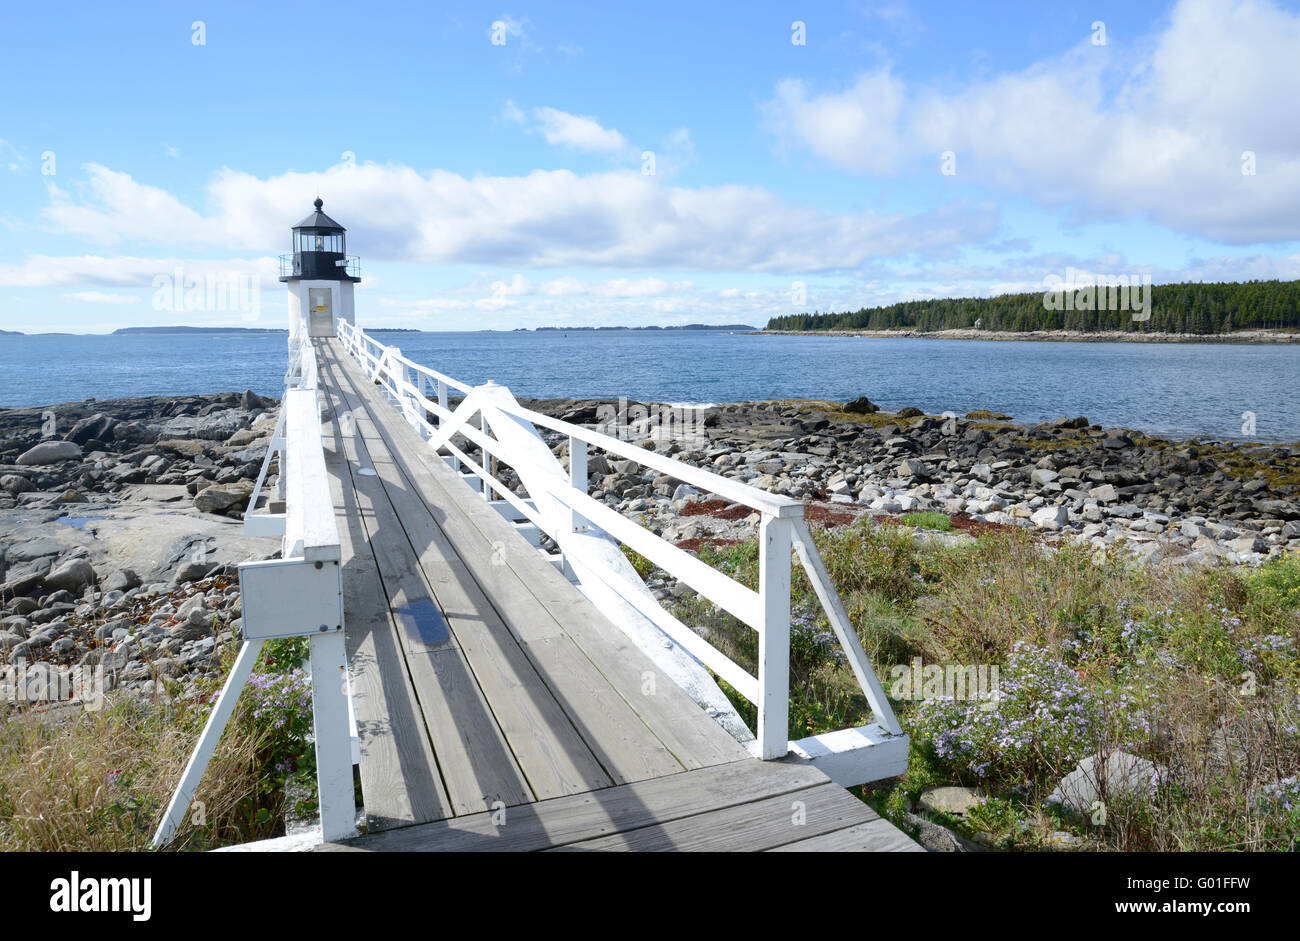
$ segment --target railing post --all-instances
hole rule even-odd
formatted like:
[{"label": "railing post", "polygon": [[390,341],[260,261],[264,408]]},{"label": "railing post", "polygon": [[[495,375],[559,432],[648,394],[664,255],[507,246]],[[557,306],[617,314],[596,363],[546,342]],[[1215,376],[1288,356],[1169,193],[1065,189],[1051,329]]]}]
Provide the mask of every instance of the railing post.
[{"label": "railing post", "polygon": [[[570,486],[584,494],[588,493],[588,456],[587,443],[580,439],[570,436],[569,441],[569,470]],[[575,532],[587,531],[587,521],[570,507],[569,513],[570,531]]]},{"label": "railing post", "polygon": [[759,758],[767,760],[783,757],[788,751],[791,529],[790,520],[764,514],[760,527],[760,594],[762,606],[762,622],[759,634],[758,669],[759,695],[757,723]]},{"label": "railing post", "polygon": [[345,642],[343,632],[333,631],[310,637],[310,660],[312,675],[312,702],[322,838],[325,843],[356,836],[356,810],[348,707]]},{"label": "railing post", "polygon": [[[484,470],[486,475],[495,475],[495,458],[485,449],[481,449],[480,458],[480,464]],[[482,492],[484,500],[491,502],[493,495],[489,476],[484,476],[482,483]],[[486,436],[489,432],[489,427],[485,415],[480,410],[479,417],[479,429]]]}]

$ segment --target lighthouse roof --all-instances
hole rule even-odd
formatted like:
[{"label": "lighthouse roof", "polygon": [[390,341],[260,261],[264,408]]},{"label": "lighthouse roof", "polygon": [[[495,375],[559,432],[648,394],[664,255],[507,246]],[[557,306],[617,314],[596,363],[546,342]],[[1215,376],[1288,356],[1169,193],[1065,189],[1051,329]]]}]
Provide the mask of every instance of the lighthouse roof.
[{"label": "lighthouse roof", "polygon": [[318,197],[314,203],[315,211],[294,226],[293,229],[314,228],[327,228],[345,231],[344,227],[332,219],[322,211],[323,201]]}]

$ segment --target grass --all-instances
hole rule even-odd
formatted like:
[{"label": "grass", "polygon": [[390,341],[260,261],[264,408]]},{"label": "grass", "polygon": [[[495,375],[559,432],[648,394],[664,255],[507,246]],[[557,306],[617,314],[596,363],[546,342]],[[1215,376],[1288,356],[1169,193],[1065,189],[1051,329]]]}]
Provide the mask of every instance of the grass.
[{"label": "grass", "polygon": [[903,522],[918,529],[941,531],[949,531],[953,529],[950,518],[944,513],[931,511],[907,513],[902,515]]},{"label": "grass", "polygon": [[[1300,554],[1274,559],[1256,570],[1141,567],[1122,556],[1066,544],[1049,549],[1020,531],[987,534],[970,543],[947,547],[913,539],[910,530],[863,521],[814,535],[855,627],[912,741],[908,774],[858,791],[901,824],[925,787],[958,784],[982,789],[987,803],[956,825],[987,844],[1016,849],[1041,848],[1050,834],[1065,829],[1089,848],[1142,851],[1295,849],[1300,834]],[[801,571],[792,576],[791,738],[863,724],[872,717]],[[1045,804],[1046,797],[1081,758],[1121,749],[1151,760],[1166,772],[1150,795],[1107,794],[1104,823]],[[891,670],[918,658],[929,665],[999,667],[998,704],[915,698],[890,684]],[[748,670],[756,669],[755,633],[700,598],[681,601],[675,613]],[[757,584],[757,548],[754,543],[703,548],[699,557],[752,588]],[[753,707],[729,691],[745,721],[753,721]]]},{"label": "grass", "polygon": [[[202,683],[198,697],[182,697],[180,684],[171,684],[167,696],[143,703],[123,694],[110,694],[103,709],[55,716],[26,709],[13,712],[0,725],[0,851],[145,851],[209,714],[219,680]],[[314,754],[305,737],[311,723],[310,696],[298,669],[306,649],[304,640],[270,642],[201,783],[171,848],[197,850],[282,835],[286,813],[310,814],[314,808]],[[310,797],[294,802],[287,795],[291,789],[301,791],[306,781]],[[235,644],[224,649],[225,671],[233,664]]]}]

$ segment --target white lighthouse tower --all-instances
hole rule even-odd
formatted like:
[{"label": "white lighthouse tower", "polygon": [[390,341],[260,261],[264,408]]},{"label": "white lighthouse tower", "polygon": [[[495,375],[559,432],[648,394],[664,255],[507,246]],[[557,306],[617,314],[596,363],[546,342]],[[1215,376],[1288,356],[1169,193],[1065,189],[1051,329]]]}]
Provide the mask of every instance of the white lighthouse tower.
[{"label": "white lighthouse tower", "polygon": [[318,197],[314,202],[315,211],[292,228],[293,254],[280,256],[281,268],[280,281],[288,283],[288,304],[289,326],[291,339],[297,335],[305,312],[311,337],[335,336],[337,320],[354,323],[354,285],[360,281],[358,257],[345,255],[345,229],[322,212],[323,201]]}]

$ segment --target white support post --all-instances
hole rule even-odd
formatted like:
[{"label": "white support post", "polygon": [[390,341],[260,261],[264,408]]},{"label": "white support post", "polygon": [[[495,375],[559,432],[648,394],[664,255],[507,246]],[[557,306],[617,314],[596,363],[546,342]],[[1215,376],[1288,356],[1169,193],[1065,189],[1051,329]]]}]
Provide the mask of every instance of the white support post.
[{"label": "white support post", "polygon": [[[488,475],[495,475],[495,460],[484,447],[481,451],[479,462],[485,473],[482,483],[482,495],[486,501],[491,502],[493,498],[491,482]],[[489,435],[489,428],[485,415],[480,411],[479,418],[479,427],[484,436]]]},{"label": "white support post", "polygon": [[356,836],[356,813],[347,687],[345,640],[342,632],[332,631],[310,637],[310,659],[312,675],[312,697],[317,775],[322,837],[326,843]]},{"label": "white support post", "polygon": [[179,784],[151,842],[152,848],[158,848],[170,842],[186,813],[210,760],[213,755],[248,677],[261,651],[264,641],[260,640],[244,642],[200,736],[198,743],[187,764]]},{"label": "white support post", "polygon": [[[570,487],[584,494],[588,493],[588,453],[586,441],[570,436],[569,441],[569,473]],[[588,521],[570,507],[569,515],[570,528],[571,532],[585,532],[588,527]]]},{"label": "white support post", "polygon": [[[447,387],[445,380],[439,379],[437,382],[437,400],[440,407],[446,412],[450,411]],[[461,464],[460,459],[454,455],[451,458],[451,467],[458,475],[461,470]],[[437,420],[437,425],[440,430],[446,420],[440,415]]]},{"label": "white support post", "polygon": [[765,514],[760,525],[760,593],[762,607],[761,628],[759,632],[758,673],[759,693],[756,743],[759,759],[768,760],[784,757],[788,751],[789,664],[790,648],[790,594],[791,532],[790,520]]}]

